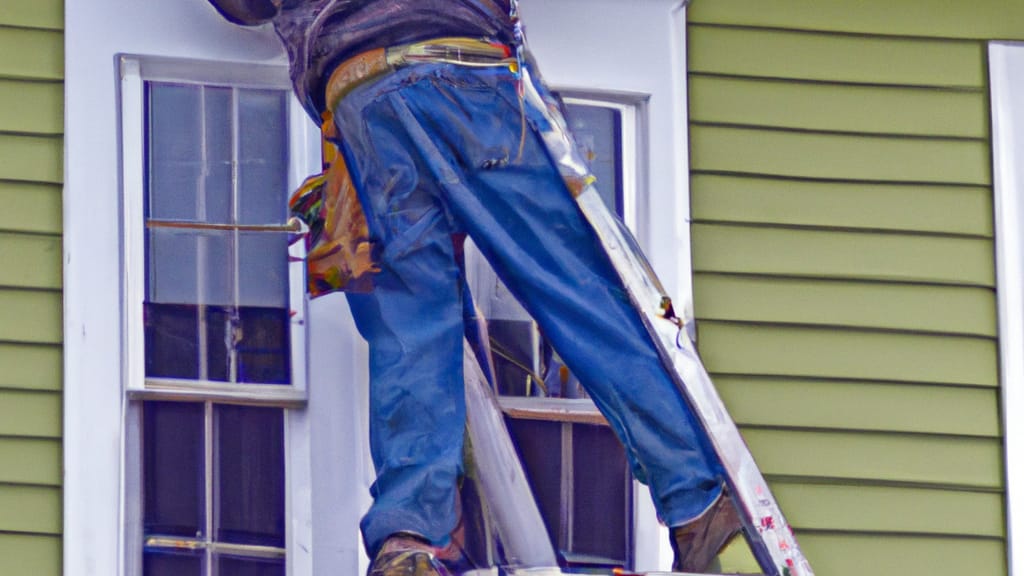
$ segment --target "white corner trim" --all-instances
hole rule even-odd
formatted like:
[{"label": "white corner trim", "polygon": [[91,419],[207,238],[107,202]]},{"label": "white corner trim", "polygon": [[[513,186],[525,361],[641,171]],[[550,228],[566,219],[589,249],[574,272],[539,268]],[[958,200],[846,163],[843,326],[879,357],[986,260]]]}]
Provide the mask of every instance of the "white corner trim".
[{"label": "white corner trim", "polygon": [[1006,485],[1007,546],[1009,574],[1024,574],[1024,456],[1021,451],[1024,440],[1024,422],[1019,417],[1024,405],[1024,203],[1021,198],[1024,194],[1024,44],[994,42],[989,45],[989,65],[991,101],[998,314],[999,322],[1000,357]]}]

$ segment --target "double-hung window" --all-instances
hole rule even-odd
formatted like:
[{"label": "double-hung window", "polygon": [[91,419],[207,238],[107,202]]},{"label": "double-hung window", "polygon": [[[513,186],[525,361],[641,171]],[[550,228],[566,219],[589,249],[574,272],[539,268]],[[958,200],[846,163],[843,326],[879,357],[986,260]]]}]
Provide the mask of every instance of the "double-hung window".
[{"label": "double-hung window", "polygon": [[127,411],[125,520],[127,573],[148,576],[283,576],[287,573],[289,485],[287,411],[306,402],[305,307],[301,245],[287,219],[290,165],[292,104],[284,68],[121,57],[123,180],[125,391]]}]

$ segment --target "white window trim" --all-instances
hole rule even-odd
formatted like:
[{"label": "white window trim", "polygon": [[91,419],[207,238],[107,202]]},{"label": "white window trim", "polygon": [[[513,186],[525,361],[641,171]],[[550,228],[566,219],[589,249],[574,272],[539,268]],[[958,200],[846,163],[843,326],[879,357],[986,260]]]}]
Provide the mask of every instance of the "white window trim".
[{"label": "white window trim", "polygon": [[1000,379],[1002,397],[1005,467],[1008,568],[1010,575],[1024,572],[1024,478],[1024,422],[1019,418],[1024,406],[1024,43],[992,42],[989,46],[989,65],[991,100],[996,254],[1000,349]]}]

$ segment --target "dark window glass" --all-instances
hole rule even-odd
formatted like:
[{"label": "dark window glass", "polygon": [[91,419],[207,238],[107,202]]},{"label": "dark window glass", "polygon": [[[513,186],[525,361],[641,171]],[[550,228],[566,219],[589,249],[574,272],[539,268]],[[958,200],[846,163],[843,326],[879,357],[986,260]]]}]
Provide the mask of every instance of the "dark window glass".
[{"label": "dark window glass", "polygon": [[[290,340],[288,311],[282,308],[228,307],[146,303],[144,307],[146,350],[146,376],[156,378],[182,378],[231,382],[231,362],[237,362],[236,382],[287,385],[290,381]],[[205,352],[205,359],[200,360],[200,352]]]},{"label": "dark window glass", "polygon": [[178,305],[156,304],[146,302],[144,306],[145,354],[145,371],[147,377],[195,379],[199,377],[199,307],[191,305]]},{"label": "dark window glass", "polygon": [[155,550],[148,550],[144,553],[143,562],[143,576],[201,576],[205,573],[202,569],[203,561],[202,553],[184,553]]},{"label": "dark window glass", "polygon": [[610,428],[593,425],[576,424],[572,426],[573,442],[573,489],[574,499],[572,548],[575,553],[602,557],[625,563],[627,556],[628,520],[632,515],[628,513],[630,497],[628,490],[630,477],[623,448]]},{"label": "dark window glass", "polygon": [[506,418],[506,422],[522,463],[536,501],[554,548],[559,550],[559,542],[561,511],[561,476],[562,472],[561,447],[561,423],[555,422],[511,419]]},{"label": "dark window glass", "polygon": [[203,532],[204,484],[203,478],[204,444],[204,408],[203,404],[160,402],[147,402],[144,406],[143,437],[144,451],[144,525],[146,533],[190,537],[201,537]]},{"label": "dark window glass", "polygon": [[284,559],[267,559],[241,558],[229,556],[221,556],[216,559],[218,570],[218,576],[282,576],[286,575]]},{"label": "dark window glass", "polygon": [[239,318],[241,333],[236,347],[239,355],[239,365],[238,382],[247,383],[288,384],[290,379],[289,319],[288,310],[279,308],[266,308],[247,307],[239,309]]},{"label": "dark window glass", "polygon": [[216,538],[222,542],[283,547],[285,531],[284,512],[284,452],[283,413],[281,409],[220,405],[215,407],[216,427],[216,460],[218,464],[214,480],[217,495]]},{"label": "dark window glass", "polygon": [[491,341],[496,379],[499,395],[519,396],[539,394],[535,382],[528,385],[528,373],[522,367],[533,368],[534,322],[526,320],[489,320],[488,331]]},{"label": "dark window glass", "polygon": [[621,147],[621,113],[613,108],[580,104],[566,104],[566,120],[580,150],[596,179],[595,186],[610,210],[621,216],[623,212],[622,190],[623,186]]}]

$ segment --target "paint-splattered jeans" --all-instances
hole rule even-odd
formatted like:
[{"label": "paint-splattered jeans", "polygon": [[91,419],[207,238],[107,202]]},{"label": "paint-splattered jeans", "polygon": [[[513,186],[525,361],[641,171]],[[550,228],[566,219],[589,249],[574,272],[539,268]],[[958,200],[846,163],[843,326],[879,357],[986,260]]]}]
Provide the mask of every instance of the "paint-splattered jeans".
[{"label": "paint-splattered jeans", "polygon": [[[551,110],[526,104],[525,143],[515,76],[507,67],[476,68],[430,63],[403,67],[348,94],[334,111],[346,157],[375,241],[383,248],[374,292],[348,295],[358,328],[370,347],[370,443],[378,477],[371,490],[375,501],[360,525],[371,556],[391,533],[410,530],[441,544],[456,524],[456,482],[462,471],[465,409],[463,383],[463,285],[451,235],[467,232],[584,386],[623,443],[634,475],[651,487],[659,515],[670,525],[679,525],[703,513],[721,491],[721,471],[686,404],[663,367],[653,343],[595,235],[582,216],[540,134],[555,127]],[[547,96],[539,82],[534,89]]]}]

